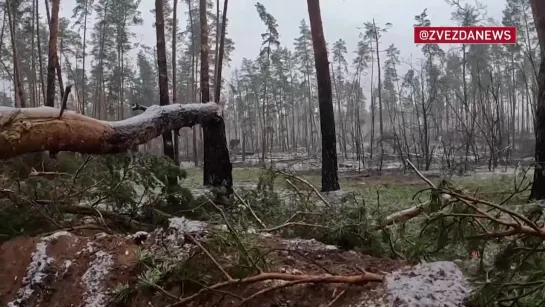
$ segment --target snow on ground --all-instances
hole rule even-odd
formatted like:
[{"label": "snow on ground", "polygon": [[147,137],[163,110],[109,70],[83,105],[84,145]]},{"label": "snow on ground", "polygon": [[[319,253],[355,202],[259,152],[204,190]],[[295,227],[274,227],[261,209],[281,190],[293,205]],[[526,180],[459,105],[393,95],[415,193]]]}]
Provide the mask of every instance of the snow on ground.
[{"label": "snow on ground", "polygon": [[36,244],[36,250],[32,253],[31,258],[32,259],[28,267],[22,282],[22,287],[18,290],[16,298],[12,302],[8,303],[8,307],[14,307],[25,306],[25,302],[29,299],[38,287],[42,285],[47,277],[47,271],[54,260],[53,258],[47,255],[47,248],[50,242],[51,242],[62,236],[70,236],[71,234],[65,231],[60,231],[52,234],[52,235],[44,237]]},{"label": "snow on ground", "polygon": [[106,288],[104,284],[108,277],[109,272],[114,264],[112,255],[103,251],[99,251],[95,253],[95,259],[91,262],[89,267],[81,279],[81,284],[85,290],[84,298],[86,307],[103,307],[107,305],[109,301]]}]

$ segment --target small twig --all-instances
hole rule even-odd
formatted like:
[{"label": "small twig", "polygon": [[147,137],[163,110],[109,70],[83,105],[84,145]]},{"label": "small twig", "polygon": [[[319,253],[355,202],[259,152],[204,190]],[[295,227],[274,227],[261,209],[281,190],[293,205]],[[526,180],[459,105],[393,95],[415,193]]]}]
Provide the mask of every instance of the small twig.
[{"label": "small twig", "polygon": [[260,225],[262,228],[266,228],[267,227],[262,221],[256,214],[251,207],[249,203],[244,200],[236,191],[233,191],[235,196],[238,200],[244,204],[244,205],[250,212],[254,218]]},{"label": "small twig", "polygon": [[69,173],[53,172],[39,172],[32,168],[30,173],[29,173],[28,177],[44,177],[49,178],[49,179],[53,177],[64,176],[70,175]]},{"label": "small twig", "polygon": [[225,224],[227,227],[230,233],[233,237],[237,243],[239,247],[243,252],[247,260],[256,268],[259,273],[263,272],[261,268],[251,259],[249,251],[246,248],[238,236],[235,229],[232,227],[227,218],[227,217],[221,208],[218,207],[212,200],[208,199],[206,200],[219,212],[223,219]]},{"label": "small twig", "polygon": [[288,172],[282,171],[277,171],[281,174],[285,175],[285,176],[293,178],[303,183],[312,189],[315,193],[320,199],[327,207],[331,207],[330,203],[327,201],[317,188],[305,179],[295,175],[287,173]]},{"label": "small twig", "polygon": [[[230,281],[221,282],[204,289],[199,290],[198,292],[166,307],[175,307],[186,306],[187,304],[206,292],[235,285],[249,284],[269,280],[281,280],[289,282],[293,282],[300,281],[297,283],[328,283],[351,284],[359,284],[367,282],[383,282],[385,276],[374,273],[366,272],[360,275],[344,276],[333,276],[327,275],[323,276],[309,275],[297,275],[282,273],[264,273],[241,279],[237,279]],[[295,282],[287,285],[288,286],[295,284]]]},{"label": "small twig", "polygon": [[266,229],[262,229],[258,231],[261,232],[272,232],[277,231],[284,228],[292,226],[302,226],[306,227],[323,228],[327,229],[331,227],[315,224],[311,224],[302,222],[289,222],[284,224],[270,228]]},{"label": "small twig", "polygon": [[140,110],[141,111],[146,111],[147,109],[147,107],[141,105],[136,103],[135,103],[131,105],[131,109],[134,111]]},{"label": "small twig", "polygon": [[175,295],[169,292],[160,286],[154,283],[149,285],[153,286],[152,287],[158,290],[164,294],[168,297],[174,300],[179,300],[179,297],[175,296]]},{"label": "small twig", "polygon": [[542,233],[545,234],[545,230],[536,225],[536,224],[527,218],[522,215],[518,213],[489,201],[483,200],[478,199],[464,195],[455,192],[447,191],[442,192],[448,194],[460,200],[464,199],[464,200],[489,206],[494,208],[509,215],[522,221],[538,233]]},{"label": "small twig", "polygon": [[191,241],[197,245],[199,246],[199,247],[209,258],[223,274],[226,278],[228,281],[233,280],[233,279],[224,269],[211,254],[201,243],[192,236],[190,234],[186,234],[187,237],[191,239]]},{"label": "small twig", "polygon": [[437,186],[423,175],[409,159],[406,159],[406,161],[412,169],[412,170],[416,172],[419,177],[424,181],[431,187],[435,189],[437,189]]},{"label": "small twig", "polygon": [[58,117],[59,119],[62,118],[63,112],[66,110],[68,97],[70,92],[73,85],[67,85],[65,89],[64,95],[62,98],[62,102],[59,117]]},{"label": "small twig", "polygon": [[243,300],[238,306],[243,306],[249,302],[257,297],[268,293],[274,291],[284,288],[290,287],[298,284],[307,283],[307,280],[296,280],[294,281],[290,281],[272,286],[264,289],[259,290],[261,291],[256,292]]},{"label": "small twig", "polygon": [[335,296],[331,302],[327,305],[324,307],[332,307],[334,303],[340,299],[340,297],[342,297],[346,292],[346,290],[344,290],[339,293],[339,294]]}]

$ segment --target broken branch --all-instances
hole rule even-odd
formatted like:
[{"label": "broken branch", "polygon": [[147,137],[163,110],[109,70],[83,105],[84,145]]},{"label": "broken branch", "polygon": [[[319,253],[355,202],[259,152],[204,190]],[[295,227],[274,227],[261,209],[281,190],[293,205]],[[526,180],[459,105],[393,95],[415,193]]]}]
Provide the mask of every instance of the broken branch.
[{"label": "broken branch", "polygon": [[241,279],[230,280],[216,284],[207,288],[202,289],[196,293],[166,307],[175,307],[184,306],[206,292],[234,285],[238,285],[254,283],[269,280],[280,280],[289,282],[286,286],[303,283],[332,283],[349,284],[353,285],[368,282],[383,282],[385,276],[369,272],[365,272],[359,275],[345,276],[337,276],[325,275],[321,276],[309,275],[296,275],[284,273],[263,273],[253,276]]}]

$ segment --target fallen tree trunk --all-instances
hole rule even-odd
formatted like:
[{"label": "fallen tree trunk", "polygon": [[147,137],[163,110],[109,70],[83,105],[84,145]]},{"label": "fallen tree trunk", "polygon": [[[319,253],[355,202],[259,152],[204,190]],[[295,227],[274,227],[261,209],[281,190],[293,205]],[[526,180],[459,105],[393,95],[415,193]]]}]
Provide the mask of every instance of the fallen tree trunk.
[{"label": "fallen tree trunk", "polygon": [[217,121],[223,121],[221,106],[213,102],[192,104],[176,104],[164,106],[153,105],[147,108],[143,113],[125,120],[110,122],[97,120],[71,111],[65,111],[60,117],[60,109],[48,107],[28,108],[22,108],[0,107],[0,159],[5,159],[28,153],[48,150],[53,152],[68,151],[90,154],[107,154],[128,151],[134,146],[143,144],[155,138],[168,131],[180,129],[184,127],[191,127],[197,124],[205,125]]}]

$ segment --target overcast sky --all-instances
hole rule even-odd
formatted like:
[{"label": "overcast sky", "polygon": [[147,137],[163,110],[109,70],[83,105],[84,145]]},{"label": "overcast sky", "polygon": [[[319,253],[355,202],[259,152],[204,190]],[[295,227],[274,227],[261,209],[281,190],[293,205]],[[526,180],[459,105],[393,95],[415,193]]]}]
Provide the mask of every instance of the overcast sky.
[{"label": "overcast sky", "polygon": [[[321,0],[321,11],[326,40],[331,45],[340,38],[346,41],[349,54],[355,49],[359,33],[358,27],[362,26],[363,22],[375,19],[378,25],[382,25],[388,22],[392,24],[392,28],[383,37],[381,43],[384,49],[393,43],[401,50],[401,55],[405,60],[411,56],[420,57],[419,48],[413,42],[413,32],[414,16],[421,13],[427,7],[429,17],[433,25],[456,25],[451,19],[452,8],[443,0]],[[239,66],[243,57],[255,58],[261,46],[261,34],[266,30],[255,9],[256,0],[229,0],[228,17],[230,21],[228,28],[228,35],[234,40],[236,49],[232,57],[231,67]],[[294,40],[299,34],[299,24],[302,18],[308,19],[308,13],[305,0],[262,0],[260,1],[277,20],[279,25],[280,39],[282,44],[291,46]],[[145,20],[144,25],[135,28],[137,39],[148,45],[155,45],[154,17],[149,11],[154,8],[154,0],[143,0],[141,6],[142,13]],[[487,7],[488,17],[501,21],[502,13],[506,0],[479,0]],[[61,15],[65,17],[71,17],[73,6],[72,1],[61,1]],[[185,5],[179,5],[181,20],[181,26],[185,27]],[[227,79],[231,69],[227,69]]]}]

